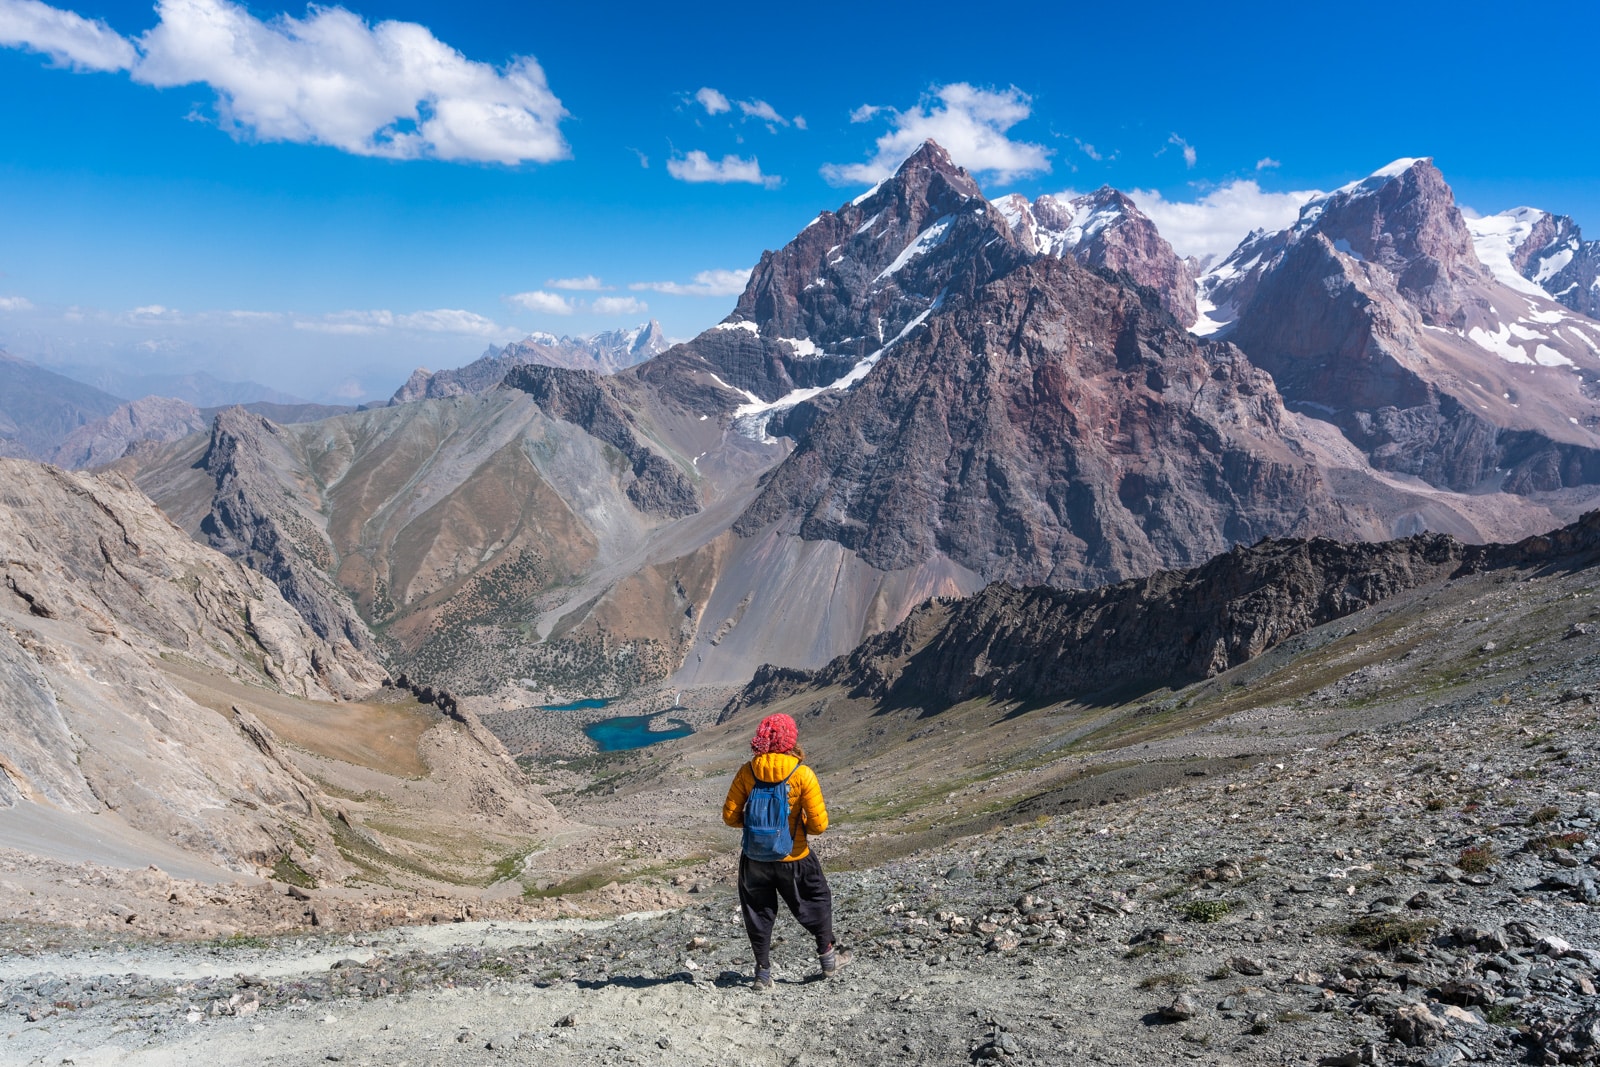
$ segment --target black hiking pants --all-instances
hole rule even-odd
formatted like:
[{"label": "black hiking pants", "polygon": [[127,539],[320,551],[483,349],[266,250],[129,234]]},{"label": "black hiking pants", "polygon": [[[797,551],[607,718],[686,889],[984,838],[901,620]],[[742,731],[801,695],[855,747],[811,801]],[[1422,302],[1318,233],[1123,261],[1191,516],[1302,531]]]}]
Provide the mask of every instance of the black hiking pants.
[{"label": "black hiking pants", "polygon": [[758,971],[770,969],[770,949],[780,896],[792,915],[815,939],[819,955],[833,944],[831,890],[814,852],[799,860],[770,862],[753,860],[741,853],[738,888],[744,924],[754,952]]}]

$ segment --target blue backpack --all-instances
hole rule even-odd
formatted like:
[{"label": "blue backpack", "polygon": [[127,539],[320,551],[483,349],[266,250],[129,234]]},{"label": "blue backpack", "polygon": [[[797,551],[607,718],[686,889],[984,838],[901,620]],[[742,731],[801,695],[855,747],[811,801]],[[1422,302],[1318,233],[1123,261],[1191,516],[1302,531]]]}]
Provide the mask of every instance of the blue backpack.
[{"label": "blue backpack", "polygon": [[746,856],[756,861],[775,862],[784,860],[794,848],[794,842],[790,826],[789,779],[800,767],[799,763],[781,782],[769,783],[756,778],[744,807],[743,851]]}]

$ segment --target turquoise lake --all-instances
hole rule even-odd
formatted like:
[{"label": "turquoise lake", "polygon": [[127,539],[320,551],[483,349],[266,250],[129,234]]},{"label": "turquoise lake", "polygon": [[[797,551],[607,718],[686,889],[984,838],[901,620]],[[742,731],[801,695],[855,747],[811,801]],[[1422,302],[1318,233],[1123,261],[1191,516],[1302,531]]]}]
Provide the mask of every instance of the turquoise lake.
[{"label": "turquoise lake", "polygon": [[651,730],[651,720],[668,713],[660,712],[649,715],[633,716],[621,716],[588,724],[584,728],[585,734],[596,742],[602,752],[622,751],[640,748],[663,741],[689,735],[693,732],[691,726],[676,724],[665,730]]},{"label": "turquoise lake", "polygon": [[539,710],[560,711],[588,710],[604,708],[613,702],[613,698],[589,698],[563,704],[541,706]]}]

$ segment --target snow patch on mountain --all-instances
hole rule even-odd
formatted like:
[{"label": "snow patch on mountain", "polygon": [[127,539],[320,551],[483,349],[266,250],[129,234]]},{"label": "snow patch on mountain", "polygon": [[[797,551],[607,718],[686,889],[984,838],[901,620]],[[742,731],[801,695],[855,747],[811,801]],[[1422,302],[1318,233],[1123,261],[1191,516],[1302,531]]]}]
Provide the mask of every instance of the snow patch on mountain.
[{"label": "snow patch on mountain", "polygon": [[1538,284],[1524,277],[1514,264],[1514,256],[1532,235],[1535,226],[1546,213],[1537,209],[1522,207],[1498,214],[1475,218],[1467,216],[1466,221],[1478,259],[1503,284],[1522,293],[1546,298],[1550,295]]}]

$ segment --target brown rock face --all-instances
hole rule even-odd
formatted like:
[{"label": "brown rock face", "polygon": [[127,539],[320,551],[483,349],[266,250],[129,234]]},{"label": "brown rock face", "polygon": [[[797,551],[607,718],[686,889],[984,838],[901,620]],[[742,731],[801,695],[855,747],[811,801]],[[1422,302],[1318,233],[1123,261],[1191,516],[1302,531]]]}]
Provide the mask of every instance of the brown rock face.
[{"label": "brown rock face", "polygon": [[1179,258],[1151,221],[1128,197],[1107,185],[1094,193],[1065,200],[1054,196],[1042,196],[1031,203],[1016,193],[996,203],[1026,246],[1044,254],[1071,257],[1083,265],[1125,274],[1135,282],[1158,291],[1162,305],[1185,327],[1196,323],[1195,275],[1189,263]]},{"label": "brown rock face", "polygon": [[1236,542],[1309,529],[1353,530],[1362,520],[1336,505],[1317,469],[1286,446],[1280,401],[1270,379],[1228,345],[1203,343],[1176,327],[1153,300],[1066,260],[1041,259],[987,286],[971,302],[936,315],[815,425],[734,527],[749,535],[773,522],[808,539],[835,539],[885,571],[912,566],[941,553],[986,578],[1073,585],[1115,580],[1181,562],[1198,562]]},{"label": "brown rock face", "polygon": [[1377,185],[1370,190],[1362,183],[1354,190],[1329,197],[1311,227],[1339,247],[1385,268],[1395,278],[1398,289],[1430,325],[1445,325],[1456,319],[1461,309],[1460,287],[1484,279],[1486,274],[1478,260],[1467,225],[1453,199],[1453,192],[1431,160],[1417,160],[1397,175],[1379,175],[1366,181]]}]

